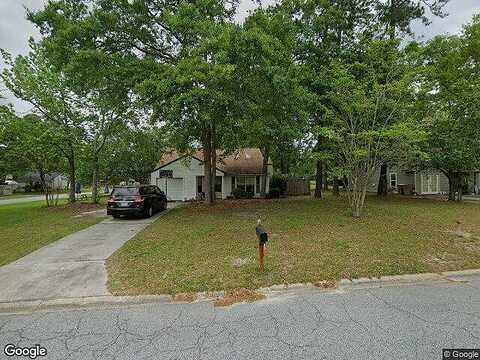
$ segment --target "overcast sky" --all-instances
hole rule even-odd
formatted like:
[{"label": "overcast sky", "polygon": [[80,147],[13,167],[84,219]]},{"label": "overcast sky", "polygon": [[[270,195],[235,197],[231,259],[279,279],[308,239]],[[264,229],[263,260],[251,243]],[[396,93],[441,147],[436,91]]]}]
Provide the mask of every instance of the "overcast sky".
[{"label": "overcast sky", "polygon": [[[25,11],[24,7],[31,9],[39,9],[45,1],[43,0],[0,0],[0,47],[15,55],[28,53],[28,39],[32,36],[39,39],[39,35],[35,28],[25,19]],[[441,33],[457,33],[462,30],[462,25],[470,21],[474,13],[480,13],[480,0],[451,0],[446,9],[450,16],[443,19],[436,18],[432,19],[432,24],[427,28],[420,23],[414,25],[414,29],[418,37],[426,39]],[[4,87],[0,82],[0,92],[10,101],[14,103],[18,112],[25,112],[31,108],[27,105],[15,100],[12,96],[4,91]],[[250,0],[241,0],[238,17],[239,22],[248,14],[248,11],[254,8],[254,3]],[[3,67],[3,64],[0,59],[0,72]],[[264,3],[273,3],[273,0],[264,1]]]}]

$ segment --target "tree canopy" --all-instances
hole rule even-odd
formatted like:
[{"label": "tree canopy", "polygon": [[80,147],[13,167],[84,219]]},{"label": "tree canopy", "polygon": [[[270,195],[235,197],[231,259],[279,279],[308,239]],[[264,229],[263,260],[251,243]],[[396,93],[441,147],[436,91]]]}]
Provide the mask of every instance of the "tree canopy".
[{"label": "tree canopy", "polygon": [[[45,142],[34,145],[39,148],[47,143],[68,166],[71,185],[77,173],[91,179],[95,198],[99,179],[115,181],[128,178],[145,181],[164,151],[174,149],[186,153],[203,149],[206,202],[213,204],[218,149],[228,155],[246,146],[259,147],[263,154],[262,196],[266,196],[267,167],[270,157],[278,159],[282,172],[312,173],[316,168],[317,195],[321,196],[322,181],[333,178],[337,195],[340,178],[346,187],[354,216],[360,216],[368,183],[379,166],[386,175],[386,163],[406,164],[439,169],[449,176],[451,184],[460,183],[466,173],[478,168],[478,95],[479,20],[475,19],[460,36],[441,36],[425,44],[412,42],[404,35],[412,35],[411,25],[416,19],[428,24],[431,16],[445,16],[446,0],[284,0],[274,5],[256,8],[242,23],[234,22],[238,2],[223,0],[180,1],[132,0],[50,0],[42,10],[28,13],[28,17],[40,30],[42,37],[38,42],[31,41],[31,54],[14,59],[4,52],[8,67],[2,77],[8,88],[18,97],[33,104],[36,115],[28,122]],[[13,117],[13,123],[27,124]]]}]

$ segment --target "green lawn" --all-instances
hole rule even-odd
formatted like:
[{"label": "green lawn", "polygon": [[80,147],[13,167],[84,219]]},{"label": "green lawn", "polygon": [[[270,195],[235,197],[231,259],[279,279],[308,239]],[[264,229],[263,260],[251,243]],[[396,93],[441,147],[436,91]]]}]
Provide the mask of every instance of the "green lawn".
[{"label": "green lawn", "polygon": [[4,205],[0,206],[0,266],[4,265],[22,257],[33,251],[65,236],[94,224],[103,219],[94,216],[74,217],[82,212],[92,210],[93,205],[79,204],[72,206],[63,205],[55,208],[45,208],[43,202],[32,202],[28,203],[11,205]]},{"label": "green lawn", "polygon": [[[390,197],[385,200],[370,196],[363,219],[354,219],[350,216],[343,197],[339,199],[328,196],[322,200],[299,198],[275,200],[230,201],[221,203],[212,208],[201,205],[191,205],[175,209],[131,240],[108,260],[109,288],[116,294],[154,294],[241,288],[256,288],[277,284],[340,279],[473,268],[480,268],[480,204],[454,204],[440,201]],[[265,273],[259,273],[257,263],[257,243],[254,230],[258,216],[272,235],[269,243]],[[232,261],[239,258],[246,264],[234,268]]]},{"label": "green lawn", "polygon": [[43,195],[43,193],[37,192],[16,192],[10,195],[0,195],[0,200],[5,199],[21,198],[23,197],[36,196]]}]

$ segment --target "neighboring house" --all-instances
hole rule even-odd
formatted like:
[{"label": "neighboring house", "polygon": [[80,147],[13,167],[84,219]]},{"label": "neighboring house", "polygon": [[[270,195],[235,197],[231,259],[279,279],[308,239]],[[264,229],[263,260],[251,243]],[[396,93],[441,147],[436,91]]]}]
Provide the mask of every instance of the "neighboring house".
[{"label": "neighboring house", "polygon": [[[163,156],[157,167],[151,174],[151,184],[159,186],[166,193],[168,200],[184,201],[198,199],[205,193],[204,169],[203,160],[203,152],[199,150],[192,155],[183,155],[173,151]],[[262,174],[263,157],[259,149],[248,148],[242,149],[231,155],[225,157],[219,150],[217,158],[215,186],[216,198],[225,199],[232,195],[233,189],[240,188],[251,193],[256,197],[260,196],[260,190]],[[267,191],[268,193],[270,179],[273,173],[273,167],[269,159],[267,183]]]},{"label": "neighboring house", "polygon": [[[388,167],[387,176],[388,187],[390,191],[397,192],[403,188],[420,195],[443,194],[449,194],[449,180],[443,172],[436,170],[429,170],[415,171],[403,169],[394,166]],[[480,194],[480,172],[474,172],[467,177],[469,188],[467,193]],[[368,189],[369,192],[376,192],[378,188],[378,183],[380,174],[380,170],[378,169],[370,181]]]},{"label": "neighboring house", "polygon": [[[68,177],[61,173],[53,172],[55,173],[47,174],[45,176],[45,181],[50,184],[53,188],[58,189],[67,189],[69,185],[69,181]],[[30,172],[19,178],[23,183],[30,184],[41,183],[40,174],[37,172]]]}]

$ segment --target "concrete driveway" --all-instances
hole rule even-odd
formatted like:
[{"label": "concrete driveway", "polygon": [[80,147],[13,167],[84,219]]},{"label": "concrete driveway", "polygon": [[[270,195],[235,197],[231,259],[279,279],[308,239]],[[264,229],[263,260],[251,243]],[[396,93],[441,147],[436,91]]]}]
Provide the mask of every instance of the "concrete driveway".
[{"label": "concrete driveway", "polygon": [[[162,212],[149,219],[109,219],[59,240],[36,251],[10,264],[0,267],[0,302],[94,296],[110,295],[106,287],[107,275],[105,264],[105,260],[125,243],[140,231],[167,212]],[[178,204],[170,203],[169,209]]]}]

